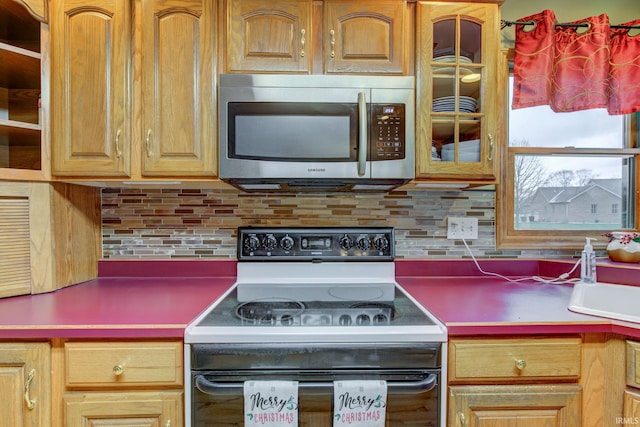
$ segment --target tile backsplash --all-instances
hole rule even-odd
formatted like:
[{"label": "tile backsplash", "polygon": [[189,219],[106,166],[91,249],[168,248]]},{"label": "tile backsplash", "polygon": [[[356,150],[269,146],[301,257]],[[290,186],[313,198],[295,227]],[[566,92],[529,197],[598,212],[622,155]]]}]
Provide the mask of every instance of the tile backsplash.
[{"label": "tile backsplash", "polygon": [[396,229],[396,258],[460,258],[470,256],[462,242],[446,240],[447,216],[473,216],[479,219],[479,239],[468,242],[475,257],[514,257],[555,258],[576,256],[574,252],[545,251],[495,250],[495,192],[490,190],[442,191],[397,191],[386,194],[348,194],[278,195],[241,193],[233,189],[102,189],[102,215],[103,259],[173,259],[178,258],[207,259],[236,257],[236,229],[240,226],[390,226]]}]

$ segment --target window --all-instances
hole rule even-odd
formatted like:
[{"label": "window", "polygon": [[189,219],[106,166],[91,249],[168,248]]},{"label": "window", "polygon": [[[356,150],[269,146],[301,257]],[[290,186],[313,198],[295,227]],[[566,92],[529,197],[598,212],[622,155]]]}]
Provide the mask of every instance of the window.
[{"label": "window", "polygon": [[[636,166],[640,156],[638,144],[637,114],[625,116],[610,116],[604,108],[567,113],[555,113],[547,106],[508,110],[507,147],[503,150],[501,183],[499,187],[497,221],[497,246],[501,248],[582,248],[585,236],[606,240],[600,235],[606,231],[637,228],[638,203],[634,197],[638,181]],[[512,81],[509,77],[509,97],[506,101],[510,108]],[[611,206],[611,209],[599,209],[598,206]]]}]

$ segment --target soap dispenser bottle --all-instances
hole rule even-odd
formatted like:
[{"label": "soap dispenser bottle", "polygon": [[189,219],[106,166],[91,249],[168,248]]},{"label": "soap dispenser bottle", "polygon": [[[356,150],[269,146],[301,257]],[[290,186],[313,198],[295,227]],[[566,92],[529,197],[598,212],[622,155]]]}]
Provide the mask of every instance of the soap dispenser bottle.
[{"label": "soap dispenser bottle", "polygon": [[597,281],[596,266],[596,260],[595,253],[591,244],[591,240],[595,240],[597,239],[586,237],[586,243],[581,254],[581,281],[585,283],[594,283]]}]

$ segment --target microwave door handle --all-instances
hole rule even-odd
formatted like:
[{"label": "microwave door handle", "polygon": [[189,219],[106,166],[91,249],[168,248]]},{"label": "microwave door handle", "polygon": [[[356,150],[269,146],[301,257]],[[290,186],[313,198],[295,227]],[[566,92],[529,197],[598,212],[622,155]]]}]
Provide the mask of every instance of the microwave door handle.
[{"label": "microwave door handle", "polygon": [[[400,395],[406,395],[424,393],[433,390],[438,384],[438,377],[434,374],[429,374],[425,377],[417,381],[387,381],[388,392]],[[211,395],[232,395],[242,391],[244,384],[243,382],[217,382],[208,380],[204,375],[197,375],[195,379],[195,385],[197,389],[203,393]],[[333,381],[323,381],[321,382],[299,382],[298,386],[309,394],[326,394],[328,390],[333,390]]]},{"label": "microwave door handle", "polygon": [[358,157],[358,163],[357,167],[359,176],[364,176],[366,171],[366,164],[368,140],[367,129],[368,122],[367,117],[366,99],[365,92],[358,92],[358,110],[359,124]]}]

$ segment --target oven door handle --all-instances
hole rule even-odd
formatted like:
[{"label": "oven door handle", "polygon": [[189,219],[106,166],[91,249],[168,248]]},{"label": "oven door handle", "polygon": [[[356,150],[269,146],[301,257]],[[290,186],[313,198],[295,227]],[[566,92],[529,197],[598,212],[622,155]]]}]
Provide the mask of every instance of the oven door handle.
[{"label": "oven door handle", "polygon": [[[404,395],[423,393],[433,390],[437,385],[437,375],[429,373],[426,377],[418,381],[388,381],[387,385],[389,393]],[[243,389],[244,384],[240,382],[214,382],[209,380],[203,375],[197,375],[195,379],[195,386],[202,392],[206,394],[215,395],[236,394]],[[324,392],[326,395],[326,389],[333,388],[333,381],[324,381],[322,382],[299,382],[299,388],[312,393]]]}]

